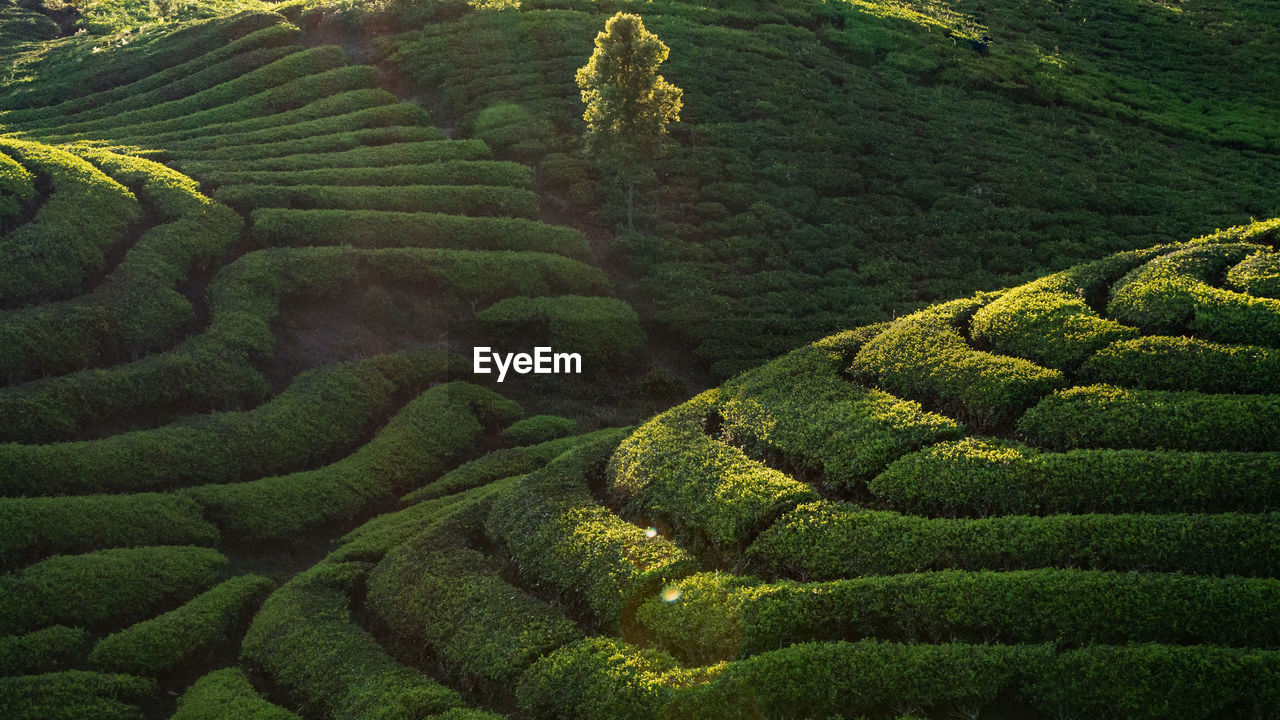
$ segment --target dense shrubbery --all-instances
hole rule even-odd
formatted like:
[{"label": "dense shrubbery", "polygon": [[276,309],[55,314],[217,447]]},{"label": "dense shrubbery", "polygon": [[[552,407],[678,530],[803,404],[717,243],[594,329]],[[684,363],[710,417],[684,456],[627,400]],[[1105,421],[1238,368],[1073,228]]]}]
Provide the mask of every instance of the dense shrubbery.
[{"label": "dense shrubbery", "polygon": [[518,445],[534,445],[542,443],[548,443],[574,434],[578,429],[578,422],[570,418],[553,415],[537,415],[519,420],[503,430],[502,437]]},{"label": "dense shrubbery", "polygon": [[99,641],[88,656],[89,664],[97,670],[147,676],[158,676],[173,670],[222,644],[244,622],[276,583],[262,576],[244,575],[223,582],[172,611],[136,624]]},{"label": "dense shrubbery", "polygon": [[[202,128],[198,136],[188,138],[160,136],[147,137],[148,144],[162,144],[165,149],[180,156],[199,154],[206,158],[233,159],[244,156],[241,147],[271,146],[263,151],[273,156],[301,152],[292,142],[317,136],[330,136],[373,128],[417,126],[417,130],[425,134],[435,129],[428,126],[426,111],[415,105],[391,102],[339,114],[325,115],[315,119],[301,119],[315,111],[308,106],[288,113],[296,114],[298,122],[273,125],[256,129],[245,129],[250,123],[259,122],[265,119]],[[359,97],[369,100],[394,99],[370,94],[366,91],[351,91]],[[443,139],[443,134],[436,129],[433,137],[423,137],[424,140]],[[327,109],[345,109],[336,106],[337,99],[326,102]]]},{"label": "dense shrubbery", "polygon": [[939,305],[899,320],[867,342],[854,358],[851,367],[853,373],[895,394],[916,400],[964,420],[986,427],[1000,427],[1012,421],[1039,399],[1064,383],[1061,373],[1018,358],[1000,356],[972,349],[956,328],[986,302],[986,297]]},{"label": "dense shrubbery", "polygon": [[255,184],[277,186],[301,185],[378,186],[416,185],[442,185],[446,186],[485,185],[520,187],[532,187],[533,181],[529,167],[508,162],[483,160],[443,160],[424,164],[405,164],[388,166],[319,168],[307,170],[249,171],[227,170],[211,170],[202,175],[204,182],[212,186]]},{"label": "dense shrubbery", "polygon": [[1280,299],[1280,254],[1273,252],[1259,252],[1244,259],[1229,270],[1226,277],[1227,283],[1236,289],[1251,295]]},{"label": "dense shrubbery", "polygon": [[974,516],[1106,512],[1179,512],[1272,511],[1280,509],[1280,453],[1187,452],[1156,450],[1075,450],[1064,453],[1042,452],[1017,443],[970,438],[955,442],[940,443],[899,459],[869,483],[869,491],[878,499],[896,510],[927,515],[967,515]]},{"label": "dense shrubbery", "polygon": [[391,551],[370,575],[368,603],[394,633],[398,644],[408,651],[424,646],[430,648],[456,675],[491,692],[501,693],[525,667],[551,650],[580,638],[580,631],[561,612],[506,582],[483,554],[464,548],[451,548],[435,534],[427,532]]},{"label": "dense shrubbery", "polygon": [[[646,341],[637,314],[625,301],[610,297],[570,296],[505,298],[477,313],[476,318],[490,328],[495,336],[515,347],[548,346],[558,352],[579,353],[582,358],[582,373],[599,376],[608,370],[617,370],[639,366]],[[572,246],[558,250],[563,254],[577,256],[577,248]]]},{"label": "dense shrubbery", "polygon": [[317,134],[290,140],[275,140],[254,144],[231,144],[207,150],[191,151],[175,151],[171,154],[176,158],[219,163],[260,160],[278,157],[289,157],[301,154],[314,154],[333,153],[366,147],[379,147],[402,143],[445,142],[440,131],[435,127],[401,126],[378,127],[326,134]]},{"label": "dense shrubbery", "polygon": [[457,693],[417,671],[396,662],[378,644],[374,638],[353,620],[350,609],[351,595],[369,568],[366,563],[322,563],[294,578],[268,598],[256,616],[243,642],[242,657],[249,665],[262,670],[299,702],[305,713],[321,713],[336,720],[354,720],[365,717],[425,717],[462,704]]},{"label": "dense shrubbery", "polygon": [[49,555],[74,553],[113,547],[134,547],[150,545],[217,545],[219,532],[203,518],[199,507],[188,498],[159,493],[129,495],[95,495],[74,497],[0,498],[0,524],[5,530],[0,537],[0,568],[8,568]]},{"label": "dense shrubbery", "polygon": [[155,681],[127,675],[114,674],[110,675],[75,670],[45,674],[0,678],[0,715],[10,720],[83,720],[88,717],[97,720],[140,720],[143,716],[138,706],[156,693]]},{"label": "dense shrubbery", "polygon": [[0,152],[0,222],[20,212],[24,204],[32,199],[36,195],[35,184],[35,176],[20,163],[7,154]]},{"label": "dense shrubbery", "polygon": [[242,671],[234,668],[226,668],[205,675],[188,688],[178,700],[173,720],[298,720],[298,716],[263,699],[254,689]]},{"label": "dense shrubbery", "polygon": [[497,500],[485,528],[492,538],[500,543],[526,578],[534,579],[589,610],[601,626],[616,630],[625,610],[643,600],[664,581],[693,572],[695,563],[689,555],[661,535],[648,537],[644,529],[626,522],[594,501],[587,486],[602,477],[607,458],[622,437],[617,431],[565,454],[524,478],[514,490]]},{"label": "dense shrubbery", "polygon": [[0,676],[31,675],[54,671],[60,668],[78,665],[89,649],[91,642],[88,633],[83,629],[58,625],[54,625],[22,635],[0,637]]},{"label": "dense shrubbery", "polygon": [[158,546],[132,549],[108,549],[82,555],[55,556],[0,578],[0,632],[10,634],[54,624],[84,625],[88,626],[135,621],[167,602],[184,600],[211,586],[228,561],[213,549],[195,547]]},{"label": "dense shrubbery", "polygon": [[531,191],[517,188],[471,185],[467,186],[393,186],[389,187],[320,185],[222,185],[214,195],[217,200],[237,209],[267,208],[375,210],[407,212],[424,211],[462,215],[530,218],[535,220],[539,215],[538,196]]},{"label": "dense shrubbery", "polygon": [[805,502],[818,499],[816,492],[786,475],[748,458],[738,449],[706,436],[706,419],[717,403],[718,395],[713,390],[659,416],[640,427],[619,446],[608,467],[608,491],[623,502],[628,515],[669,525],[679,538],[691,540],[696,547],[736,553],[780,515]]},{"label": "dense shrubbery", "polygon": [[854,505],[821,501],[800,506],[760,535],[746,553],[753,566],[770,576],[787,575],[801,579],[824,580],[863,575],[889,575],[939,569],[1000,570],[1064,567],[1106,570],[1180,571],[1198,574],[1280,577],[1280,513],[1250,514],[1106,514],[996,517],[980,519],[934,519],[859,508]]},{"label": "dense shrubbery", "polygon": [[238,161],[190,161],[182,164],[184,171],[197,177],[216,172],[327,170],[337,168],[361,168],[403,165],[416,165],[446,161],[467,161],[488,160],[491,152],[482,142],[470,140],[452,141],[426,141],[379,146],[361,147],[341,152],[300,154]]},{"label": "dense shrubbery", "polygon": [[731,381],[721,390],[717,408],[722,420],[720,431],[725,440],[761,457],[778,458],[783,465],[817,478],[825,488],[855,489],[896,458],[923,445],[960,436],[962,426],[948,418],[924,411],[919,404],[850,382],[839,375],[847,361],[874,333],[854,334],[838,342],[825,341],[797,351]]},{"label": "dense shrubbery", "polygon": [[1044,569],[1006,572],[948,571],[863,578],[804,584],[788,582],[770,584],[724,574],[694,575],[674,584],[682,593],[674,603],[655,596],[642,605],[637,618],[662,647],[685,662],[701,663],[749,656],[800,641],[875,638],[908,642],[956,642],[1056,643],[1071,646],[1149,641],[1273,648],[1280,644],[1276,613],[1280,613],[1280,581],[1268,579],[1213,578],[1157,573],[1125,573]]},{"label": "dense shrubbery", "polygon": [[1183,449],[1188,450],[1280,450],[1280,435],[1275,431],[1280,425],[1280,395],[1217,395],[1186,391],[1131,390],[1107,385],[1092,385],[1059,391],[1029,410],[1018,423],[1018,430],[1036,442],[1058,449],[1086,447]]},{"label": "dense shrubbery", "polygon": [[1088,360],[1081,369],[1080,374],[1088,380],[1131,388],[1163,390],[1195,390],[1207,393],[1268,393],[1280,391],[1280,349],[1251,345],[1226,345],[1185,337],[1151,336],[1114,343],[1104,348]]}]

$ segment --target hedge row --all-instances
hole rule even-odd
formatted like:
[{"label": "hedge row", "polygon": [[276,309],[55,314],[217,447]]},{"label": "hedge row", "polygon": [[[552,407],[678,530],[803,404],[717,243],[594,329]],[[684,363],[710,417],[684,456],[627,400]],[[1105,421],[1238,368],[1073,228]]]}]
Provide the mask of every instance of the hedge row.
[{"label": "hedge row", "polygon": [[54,556],[9,575],[0,576],[0,634],[23,632],[55,624],[70,624],[90,626],[136,622],[164,603],[188,599],[213,584],[228,560],[216,551],[201,547],[156,546],[131,549],[109,549],[81,555]]},{"label": "hedge row", "polygon": [[[204,117],[209,122],[188,127],[139,135],[137,140],[151,147],[166,147],[178,143],[208,144],[215,145],[228,137],[246,136],[266,139],[290,134],[292,127],[299,125],[306,127],[314,121],[327,122],[329,118],[363,111],[374,108],[400,105],[397,97],[385,90],[372,87],[359,87],[312,99],[302,98],[303,104],[268,115],[247,114],[243,117],[223,119],[213,116]],[[119,136],[119,140],[132,140],[127,136]],[[358,71],[355,75],[362,75],[365,71]],[[265,138],[256,133],[264,133]]]},{"label": "hedge row", "polygon": [[539,218],[539,197],[530,190],[497,186],[410,186],[266,185],[222,185],[214,195],[216,200],[243,211],[262,208],[380,210],[405,212],[426,211],[459,215]]},{"label": "hedge row", "polygon": [[12,720],[139,720],[144,717],[138,706],[157,692],[155,681],[127,675],[110,675],[81,671],[64,671],[47,674],[0,678],[0,717]]},{"label": "hedge row", "polygon": [[1069,513],[1280,511],[1280,453],[1194,452],[1155,450],[1075,450],[1064,453],[1043,452],[1014,442],[968,438],[960,441],[940,443],[899,459],[868,484],[872,494],[889,507],[911,514],[953,516],[1035,515]]},{"label": "hedge row", "polygon": [[525,418],[517,421],[503,430],[501,435],[504,439],[517,445],[528,446],[563,439],[578,432],[578,422],[571,418],[556,415],[544,414]]},{"label": "hedge row", "polygon": [[364,168],[403,165],[417,165],[443,161],[488,160],[490,155],[488,147],[478,140],[450,140],[409,143],[398,143],[394,145],[362,147],[341,152],[306,154],[231,162],[194,161],[183,163],[183,170],[197,177],[219,171],[281,171],[328,170],[332,168]]},{"label": "hedge row", "polygon": [[205,657],[232,638],[275,585],[271,579],[255,575],[244,575],[227,580],[171,611],[131,626],[100,640],[88,656],[89,664],[98,671],[127,673],[144,676],[159,676],[177,669],[185,663]]},{"label": "hedge row", "polygon": [[189,687],[177,701],[177,708],[171,720],[300,720],[296,714],[270,703],[258,694],[242,671],[237,668],[226,668],[206,674]]},{"label": "hedge row", "polygon": [[463,547],[450,548],[437,534],[425,532],[390,552],[369,575],[368,605],[394,634],[395,642],[407,652],[432,651],[451,675],[491,693],[502,694],[524,668],[546,653],[582,637],[576,625],[555,608],[504,581],[486,555]]},{"label": "hedge row", "polygon": [[242,660],[262,671],[298,702],[304,716],[319,715],[337,720],[354,720],[371,717],[398,718],[423,717],[461,705],[459,694],[417,671],[400,664],[390,657],[370,634],[355,622],[350,612],[351,595],[370,567],[365,563],[334,563],[325,561],[296,576],[269,597],[254,618],[242,644]]},{"label": "hedge row", "polygon": [[91,364],[108,364],[150,351],[174,340],[195,315],[190,302],[176,288],[192,271],[216,259],[237,240],[242,220],[232,211],[200,195],[196,182],[158,163],[87,148],[77,151],[117,181],[132,187],[161,223],[143,233],[102,283],[89,293],[66,301],[35,306],[0,316],[0,372],[6,373],[10,382],[77,370]]},{"label": "hedge row", "polygon": [[1259,252],[1244,259],[1229,270],[1226,277],[1227,283],[1233,288],[1251,295],[1276,299],[1280,299],[1280,253],[1272,252]]},{"label": "hedge row", "polygon": [[11,568],[50,555],[83,552],[105,548],[156,545],[196,545],[215,546],[219,540],[219,532],[203,518],[199,506],[189,499],[170,494],[147,493],[131,495],[97,495],[76,497],[0,498],[0,526],[6,530],[0,536],[0,568]]},{"label": "hedge row", "polygon": [[603,477],[605,463],[623,436],[624,429],[570,451],[521,480],[514,490],[498,498],[486,522],[486,533],[502,546],[525,577],[560,593],[574,605],[584,607],[604,630],[616,630],[625,615],[663,582],[695,571],[693,558],[661,535],[647,536],[645,529],[626,522],[594,500],[588,486]]},{"label": "hedge row", "polygon": [[923,410],[919,404],[847,381],[839,374],[849,358],[865,341],[851,336],[841,344],[832,339],[800,349],[725,384],[721,392],[718,410],[722,418],[721,435],[728,442],[745,448],[753,457],[770,458],[830,488],[850,489],[858,487],[898,457],[924,445],[959,436],[963,429],[955,421]]},{"label": "hedge row", "polygon": [[[139,96],[164,88],[164,99],[175,99],[202,87],[191,79],[203,70],[220,64],[224,61],[262,49],[293,45],[299,39],[300,29],[287,23],[279,22],[246,33],[176,65],[149,73],[135,80],[112,83],[100,90],[86,94],[78,94],[85,88],[77,87],[76,92],[49,96],[55,104],[7,111],[0,115],[7,124],[26,124],[46,117],[66,117],[91,111],[127,98]],[[113,60],[121,51],[117,49],[108,56]],[[42,79],[42,85],[50,80],[47,74]]]},{"label": "hedge row", "polygon": [[106,131],[169,120],[228,105],[238,100],[278,88],[292,81],[345,66],[348,60],[347,53],[339,47],[330,45],[316,47],[289,53],[265,65],[226,80],[216,85],[179,99],[158,103],[144,94],[141,103],[134,106],[130,100],[123,101],[130,109],[109,113],[104,117],[59,124],[45,128],[44,136],[54,134],[61,136]]},{"label": "hedge row", "polygon": [[1188,332],[1202,339],[1223,342],[1280,346],[1280,300],[1257,297],[1208,285],[1206,279],[1216,276],[1251,253],[1266,248],[1246,243],[1196,247],[1162,256],[1133,271],[1115,286],[1107,313],[1123,322],[1140,327],[1149,333],[1172,335]]},{"label": "hedge row", "polygon": [[433,482],[406,495],[401,500],[402,504],[409,504],[432,499],[478,487],[497,480],[525,475],[544,466],[560,455],[583,444],[604,437],[613,430],[607,429],[581,435],[556,439],[528,446],[497,450],[454,468]]},{"label": "hedge row", "polygon": [[916,400],[963,420],[987,427],[1000,427],[1014,420],[1039,399],[1064,383],[1062,373],[1019,358],[996,355],[973,349],[956,328],[988,301],[989,297],[977,297],[938,305],[898,320],[863,346],[854,358],[850,370],[856,375],[896,395]]},{"label": "hedge row", "polygon": [[1194,574],[1280,577],[1280,513],[1189,515],[1111,514],[1000,517],[980,519],[932,519],[864,509],[849,504],[820,501],[798,507],[763,533],[746,553],[751,564],[768,577],[785,575],[804,580],[828,580],[863,575],[884,575],[942,569],[1005,570],[1064,567],[1104,570],[1181,571]]},{"label": "hedge row", "polygon": [[732,555],[782,514],[805,502],[817,500],[818,494],[803,483],[751,459],[736,448],[707,436],[706,420],[719,400],[716,391],[710,391],[645,423],[621,443],[610,460],[607,471],[608,493],[624,504],[624,514],[671,527],[677,538],[691,540],[696,546]]},{"label": "hedge row", "polygon": [[1107,385],[1091,385],[1059,391],[1029,410],[1018,423],[1017,429],[1035,443],[1058,449],[1090,447],[1208,450],[1270,451],[1280,450],[1280,395],[1219,395],[1188,392],[1125,389]]},{"label": "hedge row", "polygon": [[1081,368],[1081,375],[1087,380],[1133,388],[1161,390],[1195,390],[1208,393],[1272,393],[1280,390],[1280,349],[1251,345],[1226,345],[1185,337],[1151,336],[1114,343],[1095,354]]},{"label": "hedge row", "polygon": [[1011,289],[978,310],[971,320],[970,330],[973,341],[990,347],[994,352],[1028,359],[1046,367],[1067,370],[1075,368],[1091,354],[1113,342],[1138,336],[1138,330],[1098,316],[1089,304],[1101,300],[1114,282],[1142,262],[1167,249],[1163,247],[1120,253],[1100,260],[1080,265]]},{"label": "hedge row", "polygon": [[35,176],[20,163],[7,154],[0,152],[0,222],[20,212],[26,202],[35,197]]},{"label": "hedge row", "polygon": [[6,93],[5,108],[24,108],[55,104],[86,93],[102,91],[159,76],[158,82],[167,82],[187,74],[192,67],[201,67],[202,57],[253,33],[283,23],[283,17],[275,12],[250,12],[194,24],[174,31],[167,27],[155,27],[153,36],[138,38],[127,47],[108,53],[100,60],[77,67],[66,68],[58,76]]},{"label": "hedge row", "polygon": [[[377,84],[377,69],[367,66],[343,66],[313,74],[305,75],[281,85],[227,104],[170,118],[129,125],[104,122],[102,129],[89,134],[120,142],[143,143],[150,144],[149,138],[162,134],[196,130],[208,127],[280,114],[314,103],[320,98],[354,90],[371,88]],[[72,141],[81,135],[77,133],[70,135],[54,135],[47,138],[63,141]],[[283,121],[278,117],[263,120],[263,124],[274,125]],[[68,128],[59,128],[60,133]]]},{"label": "hedge row", "polygon": [[22,635],[12,636],[0,636],[0,676],[28,675],[49,672],[79,664],[85,656],[90,645],[90,635],[82,628],[54,625]]},{"label": "hedge row", "polygon": [[[124,95],[113,93],[114,100],[101,102],[103,94],[86,96],[43,110],[39,115],[13,119],[13,125],[24,130],[42,134],[57,133],[61,127],[73,124],[77,126],[115,116],[123,118],[126,123],[135,118],[137,111],[180,101],[190,101],[214,88],[230,82],[245,74],[272,64],[301,50],[297,45],[276,44],[251,49],[224,57],[220,60],[206,56],[209,62],[185,77],[145,91]],[[93,101],[94,106],[75,111],[63,110],[62,105],[83,105]]]},{"label": "hedge row", "polygon": [[32,220],[0,238],[0,302],[13,303],[75,292],[104,266],[106,251],[126,240],[126,231],[140,216],[137,199],[124,187],[81,158],[55,147],[16,139],[0,139],[0,151],[12,155],[28,169],[48,179],[52,188]]},{"label": "hedge row", "polygon": [[580,230],[518,218],[467,217],[429,212],[399,212],[364,210],[312,210],[262,209],[253,213],[253,239],[261,246],[351,245],[366,248],[395,246],[548,252],[584,260],[589,254],[588,242]]},{"label": "hedge row", "polygon": [[1280,643],[1280,580],[1201,577],[1172,573],[1121,573],[1066,569],[1043,569],[1005,572],[948,571],[840,580],[822,583],[764,583],[754,578],[715,573],[690,576],[674,584],[682,594],[673,602],[653,596],[638,611],[639,622],[661,647],[685,662],[701,664],[753,655],[802,641],[874,638],[911,642],[1037,643],[1050,642],[1071,646],[1149,642],[1276,648]]},{"label": "hedge row", "polygon": [[565,296],[529,297],[525,296],[505,298],[477,313],[476,318],[492,332],[497,344],[525,348],[529,343],[549,345],[557,351],[581,354],[583,373],[602,375],[608,370],[635,367],[644,351],[645,337],[634,309],[624,301],[610,297]]},{"label": "hedge row", "polygon": [[196,500],[228,540],[244,543],[284,540],[327,523],[348,521],[375,506],[390,501],[427,478],[433,477],[472,449],[484,433],[486,425],[505,424],[521,414],[520,406],[486,389],[463,383],[449,383],[432,388],[408,403],[373,439],[346,458],[318,469],[241,483],[201,486],[182,491]]},{"label": "hedge row", "polygon": [[327,366],[299,374],[281,394],[252,410],[211,414],[162,427],[109,436],[99,440],[41,445],[0,444],[0,490],[7,494],[45,495],[165,489],[200,483],[240,481],[312,465],[352,445],[363,435],[371,418],[390,401],[397,390],[425,388],[426,384],[447,374],[452,363],[442,351],[425,350],[400,353],[410,362],[407,370],[394,367],[399,357],[381,356],[361,361]]},{"label": "hedge row", "polygon": [[1158,645],[1094,646],[1055,654],[1049,646],[965,644],[918,645],[863,641],[855,643],[806,643],[729,664],[711,682],[680,693],[656,715],[664,720],[728,720],[745,717],[780,718],[830,718],[865,713],[879,715],[889,708],[915,708],[931,717],[966,716],[1151,719],[1268,718],[1280,704],[1280,652],[1197,646],[1187,647]]},{"label": "hedge row", "polygon": [[386,146],[400,143],[445,142],[443,133],[436,128],[427,126],[401,126],[397,125],[307,136],[291,140],[270,141],[257,144],[232,145],[228,144],[212,149],[195,151],[173,151],[169,154],[180,160],[187,159],[215,162],[227,162],[243,160],[255,161],[266,158],[281,157],[312,153],[335,153],[368,146]]},{"label": "hedge row", "polygon": [[352,167],[305,170],[255,171],[222,170],[205,172],[201,177],[207,186],[217,187],[228,185],[308,186],[323,185],[388,187],[402,185],[441,185],[445,186],[486,185],[531,188],[533,184],[532,170],[527,166],[511,162],[484,160],[456,160],[382,167]]},{"label": "hedge row", "polygon": [[[207,127],[198,137],[165,139],[160,136],[150,138],[150,142],[176,153],[214,152],[224,147],[232,149],[237,147],[289,142],[316,136],[330,136],[340,133],[372,128],[396,126],[429,126],[428,114],[421,107],[404,103],[391,103],[362,108],[346,113],[324,116],[285,125],[275,125],[254,130],[238,130],[227,128],[231,132],[219,132]],[[444,134],[437,132],[434,139],[442,139]],[[272,156],[286,153],[271,152]]]}]

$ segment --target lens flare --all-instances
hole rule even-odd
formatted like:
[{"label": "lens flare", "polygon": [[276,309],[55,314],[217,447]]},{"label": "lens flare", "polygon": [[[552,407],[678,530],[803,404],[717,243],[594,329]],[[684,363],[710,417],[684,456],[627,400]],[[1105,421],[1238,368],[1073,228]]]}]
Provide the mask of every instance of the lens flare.
[{"label": "lens flare", "polygon": [[680,588],[676,587],[669,587],[664,589],[661,596],[664,601],[670,603],[675,602],[681,598],[682,592]]}]

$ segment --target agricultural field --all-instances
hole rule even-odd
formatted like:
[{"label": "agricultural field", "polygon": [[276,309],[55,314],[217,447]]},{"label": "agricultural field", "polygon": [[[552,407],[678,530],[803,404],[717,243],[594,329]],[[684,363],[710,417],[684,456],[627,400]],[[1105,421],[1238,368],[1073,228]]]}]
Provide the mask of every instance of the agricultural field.
[{"label": "agricultural field", "polygon": [[[1280,720],[1280,218],[1280,195],[1280,103],[1274,93],[1280,12],[1265,2],[810,0],[691,4],[686,2],[203,0],[0,0],[0,718],[18,720],[623,720],[1075,718]],[[684,92],[684,109],[651,176],[641,177],[633,231],[624,180],[583,151],[582,105],[573,79],[608,17],[635,10],[672,50],[662,73]],[[582,375],[499,378],[474,372],[473,348],[529,349],[538,344],[581,353]]]}]

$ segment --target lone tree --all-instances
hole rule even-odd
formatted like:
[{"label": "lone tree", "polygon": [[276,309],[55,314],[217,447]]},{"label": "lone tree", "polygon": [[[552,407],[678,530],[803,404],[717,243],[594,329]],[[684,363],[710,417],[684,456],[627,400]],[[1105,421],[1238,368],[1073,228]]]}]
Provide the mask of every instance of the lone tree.
[{"label": "lone tree", "polygon": [[657,74],[658,67],[669,56],[669,48],[653,33],[646,30],[640,16],[619,12],[607,21],[604,31],[596,35],[594,51],[586,66],[577,69],[576,80],[586,107],[583,117],[588,124],[589,151],[600,159],[618,166],[627,182],[627,220],[629,233],[633,230],[634,189],[640,175],[649,169],[661,151],[668,124],[679,119],[682,91]]}]

